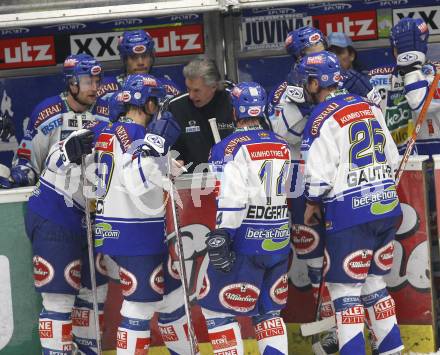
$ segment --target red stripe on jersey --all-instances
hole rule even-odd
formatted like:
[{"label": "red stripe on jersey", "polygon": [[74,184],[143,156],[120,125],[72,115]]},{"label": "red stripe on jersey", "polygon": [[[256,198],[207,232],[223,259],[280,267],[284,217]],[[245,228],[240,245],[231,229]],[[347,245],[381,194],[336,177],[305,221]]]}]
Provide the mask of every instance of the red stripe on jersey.
[{"label": "red stripe on jersey", "polygon": [[30,160],[31,156],[31,151],[29,149],[23,148],[19,148],[17,151],[17,155],[19,158],[23,158],[29,160]]},{"label": "red stripe on jersey", "polygon": [[252,160],[260,160],[275,159],[288,160],[290,159],[289,154],[289,150],[286,144],[280,143],[257,143],[255,144],[250,144],[246,145],[247,149]]},{"label": "red stripe on jersey", "polygon": [[342,127],[353,122],[364,119],[371,119],[375,118],[375,117],[371,109],[369,104],[365,102],[361,102],[343,107],[341,110],[337,111],[334,115],[335,120],[337,121],[340,127]]},{"label": "red stripe on jersey", "polygon": [[112,152],[113,152],[113,147],[114,135],[112,134],[105,133],[101,133],[95,145],[95,149],[99,151]]},{"label": "red stripe on jersey", "polygon": [[434,94],[433,98],[436,99],[440,99],[440,88],[437,88],[434,93]]}]

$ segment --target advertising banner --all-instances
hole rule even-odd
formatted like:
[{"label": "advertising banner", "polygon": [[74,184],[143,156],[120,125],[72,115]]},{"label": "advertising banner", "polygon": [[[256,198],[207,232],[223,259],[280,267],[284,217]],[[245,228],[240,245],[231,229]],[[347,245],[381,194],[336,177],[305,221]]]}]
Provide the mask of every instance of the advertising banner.
[{"label": "advertising banner", "polygon": [[52,66],[63,62],[67,55],[85,53],[91,55],[100,61],[120,60],[117,48],[119,36],[126,30],[142,29],[148,31],[153,38],[155,42],[157,56],[164,57],[204,53],[205,47],[203,25],[203,14],[190,14],[170,16],[163,16],[148,18],[137,18],[110,20],[87,23],[72,23],[22,28],[0,29],[0,69],[13,69]]},{"label": "advertising banner", "polygon": [[247,9],[243,11],[240,23],[240,33],[241,51],[282,49],[288,32],[303,26],[310,25],[320,29],[326,35],[336,31],[345,33],[354,41],[375,40],[381,38],[388,38],[392,26],[403,16],[423,18],[428,25],[431,34],[437,34],[440,30],[440,7],[434,0],[425,0],[417,1],[417,7],[410,0],[361,0],[357,1],[326,2],[303,5]]},{"label": "advertising banner", "polygon": [[[416,352],[430,352],[435,350],[435,341],[431,259],[429,248],[429,234],[427,224],[427,199],[426,190],[425,157],[411,157],[399,187],[399,194],[403,211],[403,219],[398,231],[394,248],[394,262],[391,274],[386,278],[389,289],[396,302],[397,315],[406,349]],[[0,262],[6,274],[0,278],[4,283],[0,293],[0,298],[6,307],[1,309],[0,313],[5,322],[15,322],[12,330],[0,331],[0,342],[2,354],[32,353],[39,347],[36,335],[38,313],[40,309],[40,296],[33,291],[31,255],[30,244],[25,235],[23,223],[23,204],[13,201],[26,201],[32,188],[0,192],[0,208],[7,237],[3,233],[0,239],[1,253]],[[204,240],[206,233],[215,225],[215,215],[214,178],[201,176],[195,177],[188,176],[177,180],[178,193],[177,197],[181,234],[185,247],[186,266],[189,271],[190,288],[194,289],[194,281],[199,273],[203,273],[203,263],[205,259]],[[289,273],[289,287],[288,304],[282,315],[288,324],[290,348],[293,353],[311,354],[310,340],[299,335],[299,324],[313,320],[314,300],[304,263],[294,257]],[[122,299],[118,283],[111,282],[105,313],[104,349],[115,349],[116,329],[120,319],[119,311]],[[200,342],[208,342],[206,327],[199,308],[194,305],[193,310],[196,332]],[[241,318],[240,322],[242,326],[241,331],[245,339],[253,338],[255,334],[249,318]],[[171,216],[171,205],[167,204],[167,236],[172,240],[174,228]],[[153,344],[157,345],[161,344],[157,323],[153,320]],[[203,349],[209,349],[209,345],[205,345]]]}]

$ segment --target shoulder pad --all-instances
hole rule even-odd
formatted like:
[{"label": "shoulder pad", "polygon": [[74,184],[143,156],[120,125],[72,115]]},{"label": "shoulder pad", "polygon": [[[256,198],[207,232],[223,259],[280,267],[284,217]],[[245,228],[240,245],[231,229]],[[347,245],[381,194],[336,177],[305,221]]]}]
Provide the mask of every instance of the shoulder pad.
[{"label": "shoulder pad", "polygon": [[120,86],[118,82],[116,77],[104,77],[104,78],[97,92],[98,99],[99,98],[105,96],[106,94],[120,90]]},{"label": "shoulder pad", "polygon": [[222,142],[220,142],[216,144],[211,148],[208,160],[210,164],[217,165],[221,165],[224,163],[223,146]]},{"label": "shoulder pad", "polygon": [[[313,137],[319,136],[320,130],[323,124],[331,115],[344,106],[345,105],[341,103],[334,100],[329,102],[325,102],[317,106],[313,111],[308,121],[306,129],[309,129],[309,134]],[[355,96],[352,97],[355,98]]]},{"label": "shoulder pad", "polygon": [[116,137],[120,144],[122,150],[125,154],[127,152],[133,142],[138,139],[143,139],[146,133],[146,129],[138,124],[132,123],[125,123],[117,122],[114,126],[113,130]]},{"label": "shoulder pad", "polygon": [[369,71],[368,74],[370,76],[387,74],[391,74],[395,70],[395,66],[383,66],[385,67],[381,67],[375,68]]},{"label": "shoulder pad", "polygon": [[32,113],[31,118],[34,122],[34,128],[37,128],[43,123],[49,119],[66,111],[65,106],[60,96],[54,96],[46,99],[39,103]]},{"label": "shoulder pad", "polygon": [[100,97],[99,96],[93,108],[93,113],[97,116],[99,120],[102,120],[109,121],[109,115],[110,117],[109,110],[109,105],[108,101],[105,100]]},{"label": "shoulder pad", "polygon": [[284,81],[275,87],[275,88],[269,95],[269,101],[274,105],[278,104],[280,101],[282,96],[286,89],[288,85],[287,81]]},{"label": "shoulder pad", "polygon": [[97,121],[95,120],[84,125],[83,129],[88,129],[94,132],[96,136],[97,133],[98,134],[106,128],[109,124],[106,122],[101,121]]},{"label": "shoulder pad", "polygon": [[221,143],[223,150],[222,154],[226,157],[227,156],[234,156],[241,146],[243,144],[241,143],[250,142],[252,139],[251,135],[246,132],[241,132],[239,133],[235,133],[231,135],[218,144],[220,145]]}]

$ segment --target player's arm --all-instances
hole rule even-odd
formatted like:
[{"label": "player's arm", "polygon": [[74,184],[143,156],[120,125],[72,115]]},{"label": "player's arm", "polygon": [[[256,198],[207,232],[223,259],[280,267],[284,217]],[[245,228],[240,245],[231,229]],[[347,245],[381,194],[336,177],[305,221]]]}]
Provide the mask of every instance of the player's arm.
[{"label": "player's arm", "polygon": [[322,199],[332,187],[336,178],[338,167],[337,163],[339,159],[340,154],[336,146],[333,135],[329,132],[323,133],[321,127],[321,132],[316,140],[310,133],[310,129],[306,129],[301,147],[301,154],[305,164],[305,170],[304,174],[305,184],[305,196],[307,200],[304,218],[304,224],[311,226],[321,223],[322,217]]},{"label": "player's arm", "polygon": [[82,161],[82,156],[91,154],[93,148],[94,134],[91,130],[85,129],[80,129],[70,134],[69,137],[64,140],[54,144],[51,148],[45,161],[46,168],[54,172],[60,171],[60,167],[71,167],[72,164],[80,165]]},{"label": "player's arm", "polygon": [[323,127],[318,137],[314,139],[311,135],[305,133],[301,148],[301,154],[305,164],[305,171],[304,175],[305,183],[305,196],[309,201],[319,203],[329,190],[333,187],[337,172],[340,153],[337,148],[333,135],[328,132],[322,132],[328,127]]},{"label": "player's arm", "polygon": [[[417,69],[409,72],[405,74],[404,78],[405,90],[405,95],[409,104],[411,108],[418,113],[422,108],[428,94],[429,89],[434,77],[436,70],[435,66],[429,64],[422,67],[424,68]],[[435,95],[428,108],[428,113],[432,113],[440,111],[440,100],[435,97]]]},{"label": "player's arm", "polygon": [[241,148],[232,159],[224,164],[220,179],[220,189],[217,204],[217,228],[225,228],[229,230],[232,237],[235,233],[236,229],[240,226],[246,214],[248,198],[248,172],[246,159],[244,150]]},{"label": "player's arm", "polygon": [[206,244],[210,262],[213,267],[219,271],[226,272],[230,272],[235,260],[235,255],[231,247],[237,229],[241,224],[246,215],[248,196],[247,176],[248,172],[245,154],[242,147],[234,157],[230,156],[224,157],[222,148],[218,145],[213,147],[210,158],[211,170],[216,173],[219,184],[217,203],[216,229],[207,234]]},{"label": "player's arm", "polygon": [[14,181],[14,186],[27,186],[35,184],[37,178],[41,173],[44,167],[44,162],[50,150],[50,133],[44,134],[41,128],[38,124],[38,117],[41,111],[42,105],[38,105],[31,115],[28,124],[25,134],[14,156],[12,164],[11,176]]},{"label": "player's arm", "polygon": [[[404,82],[407,101],[413,110],[418,111],[422,108],[428,93],[430,84],[432,83],[436,70],[435,66],[430,64],[426,64],[426,60],[427,46],[429,34],[428,27],[422,19],[405,18],[400,21],[392,28],[391,35],[392,46],[396,56],[398,72],[404,77]],[[433,100],[428,110],[428,113],[438,111],[440,103],[436,100]]]},{"label": "player's arm", "polygon": [[149,125],[148,130],[144,137],[135,141],[127,152],[121,157],[123,161],[123,169],[120,171],[122,184],[127,188],[129,192],[135,196],[141,196],[154,188],[160,187],[167,190],[170,188],[167,167],[168,161],[167,154],[171,146],[180,134],[180,127],[169,112],[164,112],[160,120],[155,121]]},{"label": "player's arm", "polygon": [[304,117],[302,113],[297,105],[293,103],[287,103],[285,102],[282,106],[275,108],[274,114],[270,118],[273,129],[275,133],[287,140],[290,145],[296,145],[301,143],[304,128],[307,121]]}]

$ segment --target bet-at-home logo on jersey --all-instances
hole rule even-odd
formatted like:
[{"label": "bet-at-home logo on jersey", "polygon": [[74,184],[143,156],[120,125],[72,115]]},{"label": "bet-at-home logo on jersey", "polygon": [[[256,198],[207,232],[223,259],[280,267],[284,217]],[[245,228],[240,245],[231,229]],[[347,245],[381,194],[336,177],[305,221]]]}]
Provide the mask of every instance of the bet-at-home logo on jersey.
[{"label": "bet-at-home logo on jersey", "polygon": [[120,234],[120,230],[114,230],[112,229],[112,225],[108,223],[98,223],[95,227],[95,247],[98,247],[103,245],[105,239],[109,238],[114,239],[118,239]]},{"label": "bet-at-home logo on jersey", "polygon": [[282,249],[287,246],[290,242],[290,230],[288,224],[285,224],[278,228],[267,229],[263,229],[247,228],[246,234],[245,238],[252,240],[261,240],[262,242],[261,246],[263,250],[270,251],[276,251]]}]

